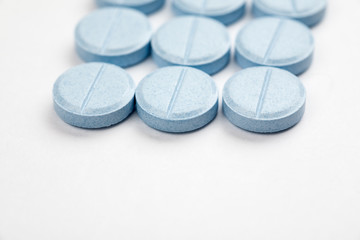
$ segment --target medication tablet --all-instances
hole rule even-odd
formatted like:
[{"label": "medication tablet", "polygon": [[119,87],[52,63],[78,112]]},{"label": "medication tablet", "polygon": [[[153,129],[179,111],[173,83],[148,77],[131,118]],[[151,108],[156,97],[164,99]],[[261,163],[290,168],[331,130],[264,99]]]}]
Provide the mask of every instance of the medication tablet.
[{"label": "medication tablet", "polygon": [[105,8],[95,11],[83,19],[78,25],[75,32],[76,48],[79,56],[86,62],[102,62],[111,63],[123,67],[128,67],[137,63],[145,59],[150,53],[150,49],[151,29],[150,24],[146,16],[138,11],[126,8]]},{"label": "medication tablet", "polygon": [[297,124],[301,119],[304,113],[306,97],[304,88],[298,77],[286,71],[277,68],[263,67],[247,68],[239,72],[229,79],[224,87],[223,94],[223,112],[230,122],[239,127],[248,131],[260,133],[272,133],[285,130]]},{"label": "medication tablet", "polygon": [[98,6],[101,7],[128,7],[133,8],[146,14],[150,14],[162,8],[165,2],[165,0],[96,0]]},{"label": "medication tablet", "polygon": [[263,65],[281,68],[291,72],[297,75],[302,73],[310,67],[312,61],[314,49],[314,40],[310,29],[301,23],[293,20],[282,18],[267,17],[256,19],[247,24],[244,28],[240,30],[236,39],[236,59],[239,65],[244,68]]},{"label": "medication tablet", "polygon": [[55,110],[60,118],[68,124],[78,127],[91,129],[108,127],[118,123],[125,119],[134,110],[134,101],[135,85],[131,77],[122,69],[114,65],[102,63],[88,63],[72,68],[59,77],[54,85],[53,92],[53,97]]},{"label": "medication tablet", "polygon": [[320,22],[323,18],[325,14],[326,10],[327,0],[265,0],[254,0],[252,9],[253,15],[257,17],[268,16],[279,16],[291,18],[300,21],[309,26],[313,26]]},{"label": "medication tablet", "polygon": [[218,109],[218,92],[215,83],[211,77],[203,72],[193,68],[183,67],[166,67],[158,70],[149,75],[142,80],[136,90],[136,105],[138,114],[143,121],[148,125],[153,128],[161,131],[173,133],[182,133],[196,130],[203,127],[212,121],[216,117]]},{"label": "medication tablet", "polygon": [[153,58],[156,63],[161,67],[175,65],[180,65],[198,68],[199,69],[209,74],[214,74],[223,69],[228,64],[230,57],[230,38],[225,26],[218,22],[209,18],[190,16],[179,17],[172,20],[161,27],[154,35],[151,44],[152,44]]},{"label": "medication tablet", "polygon": [[246,8],[246,4],[245,0],[202,0],[198,1],[190,0],[173,0],[173,4],[172,4],[174,12],[178,15],[200,15],[213,18],[223,23],[224,24],[228,25],[235,22],[244,16]]}]

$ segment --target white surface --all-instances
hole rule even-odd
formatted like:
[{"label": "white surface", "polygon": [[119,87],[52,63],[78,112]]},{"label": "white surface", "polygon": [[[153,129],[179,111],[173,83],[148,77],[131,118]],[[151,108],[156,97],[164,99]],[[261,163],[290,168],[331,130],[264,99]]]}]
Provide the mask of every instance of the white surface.
[{"label": "white surface", "polygon": [[[213,123],[200,131],[183,135],[170,135],[150,129],[134,114],[125,122],[110,129],[94,131],[83,130],[66,125],[55,114],[52,107],[52,84],[62,72],[81,62],[73,51],[73,30],[78,20],[95,8],[92,0],[0,0],[0,110],[0,240],[77,240],[81,239],[168,240],[200,239],[253,240],[360,240],[360,93],[360,69],[359,65],[360,45],[359,14],[360,0],[331,0],[326,20],[313,30],[316,41],[316,55],[311,69],[300,77],[307,88],[308,102],[305,117],[301,123],[289,131],[274,135],[259,135],[246,132],[231,125],[221,113]],[[137,82],[157,67],[150,59],[128,70]],[[233,61],[225,70],[215,76],[219,90],[231,75],[240,69]],[[150,18],[155,30],[172,15],[168,7]],[[247,18],[229,28],[234,39],[236,33],[250,18],[249,13]]]}]

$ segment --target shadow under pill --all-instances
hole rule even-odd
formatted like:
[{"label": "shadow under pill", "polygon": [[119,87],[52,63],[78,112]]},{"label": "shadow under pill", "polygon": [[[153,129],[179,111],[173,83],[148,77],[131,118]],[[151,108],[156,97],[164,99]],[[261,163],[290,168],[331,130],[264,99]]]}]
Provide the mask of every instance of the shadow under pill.
[{"label": "shadow under pill", "polygon": [[119,127],[131,118],[133,118],[134,112],[132,113],[120,123],[113,125],[109,127],[94,129],[87,129],[74,126],[70,125],[66,123],[58,117],[52,105],[48,108],[47,113],[47,117],[48,121],[50,124],[51,128],[57,130],[55,131],[60,132],[63,134],[78,137],[87,137],[96,133],[104,132],[109,130],[110,132],[114,127]]},{"label": "shadow under pill", "polygon": [[87,8],[88,12],[91,12],[96,10],[97,8],[98,10],[98,7],[96,3],[94,2],[96,1],[90,1],[88,5],[87,4]]},{"label": "shadow under pill", "polygon": [[77,54],[75,48],[75,46],[73,46],[69,51],[69,60],[70,60],[69,62],[74,66],[76,66],[84,63]]},{"label": "shadow under pill", "polygon": [[70,136],[77,137],[84,137],[88,135],[86,131],[86,130],[74,127],[62,121],[57,115],[54,109],[52,103],[46,110],[46,115],[47,121],[50,127],[59,133]]},{"label": "shadow under pill", "polygon": [[287,131],[287,130],[281,132],[275,133],[264,133],[266,134],[260,133],[256,133],[247,131],[240,128],[234,125],[229,121],[228,121],[226,117],[225,117],[223,113],[219,114],[219,120],[222,121],[221,125],[224,131],[234,138],[248,142],[255,142],[253,143],[266,142],[270,141],[273,142],[275,138],[280,137],[283,133]]},{"label": "shadow under pill", "polygon": [[170,133],[157,130],[152,128],[144,123],[136,113],[136,117],[132,120],[137,122],[136,123],[136,129],[137,129],[139,133],[148,138],[159,142],[177,142],[183,140],[183,139],[191,136],[199,131],[202,131],[207,125],[202,128],[199,129],[194,131],[183,133]]}]

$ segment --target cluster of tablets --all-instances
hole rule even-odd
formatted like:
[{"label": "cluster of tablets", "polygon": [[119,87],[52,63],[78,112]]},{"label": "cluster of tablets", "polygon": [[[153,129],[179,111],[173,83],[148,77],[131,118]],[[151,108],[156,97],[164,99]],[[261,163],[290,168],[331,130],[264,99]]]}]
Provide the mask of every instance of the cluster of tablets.
[{"label": "cluster of tablets", "polygon": [[[122,121],[136,109],[141,119],[148,125],[158,130],[176,133],[193,131],[207,125],[216,117],[218,110],[218,90],[211,76],[225,68],[231,57],[231,41],[225,25],[233,23],[240,19],[245,13],[245,0],[173,0],[171,5],[176,15],[181,15],[166,23],[153,34],[148,19],[144,14],[150,14],[160,9],[166,0],[96,0],[100,8],[82,19],[76,28],[75,34],[77,54],[87,63],[73,68],[61,75],[54,85],[53,92],[55,111],[66,123],[83,128],[102,128],[111,126]],[[305,89],[297,76],[307,70],[311,64],[314,48],[314,42],[310,27],[320,22],[325,14],[327,0],[253,0],[252,9],[255,18],[239,31],[235,44],[235,60],[243,69],[228,80],[223,89],[223,114],[235,125],[250,132],[271,133],[285,130],[299,122],[304,114],[306,98]],[[137,87],[131,77],[122,69],[139,63],[150,55],[160,68],[143,79]]]}]

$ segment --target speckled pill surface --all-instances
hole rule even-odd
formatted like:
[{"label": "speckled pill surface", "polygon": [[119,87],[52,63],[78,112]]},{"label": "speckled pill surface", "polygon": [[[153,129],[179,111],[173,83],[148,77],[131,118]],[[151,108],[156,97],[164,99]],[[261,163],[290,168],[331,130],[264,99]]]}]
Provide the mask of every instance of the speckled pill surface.
[{"label": "speckled pill surface", "polygon": [[197,68],[211,75],[216,73],[223,69],[228,64],[230,57],[230,37],[224,25],[215,20],[208,18],[192,16],[187,16],[183,17],[178,17],[163,25],[154,35],[151,43],[152,47],[153,58],[157,65],[161,67],[177,65],[187,66]]},{"label": "speckled pill surface", "polygon": [[165,2],[165,0],[96,0],[97,5],[100,7],[126,7],[133,8],[146,14],[150,14],[155,12],[162,8]]},{"label": "speckled pill surface", "polygon": [[305,109],[306,95],[304,86],[296,76],[284,70],[268,67],[255,67],[242,70],[229,79],[226,83],[223,90],[223,112],[230,122],[239,127],[248,131],[260,133],[273,133],[285,130],[297,124],[303,116]]},{"label": "speckled pill surface", "polygon": [[138,11],[127,8],[113,8],[103,8],[95,11],[83,18],[77,26],[75,33],[76,49],[79,56],[86,62],[104,62],[114,64],[123,67],[128,67],[137,64],[150,55],[150,42],[152,33],[149,21],[145,15]]},{"label": "speckled pill surface", "polygon": [[236,39],[235,54],[237,63],[243,68],[258,66],[268,66],[281,68],[291,72],[296,75],[298,75],[306,71],[310,66],[312,62],[314,49],[314,38],[309,28],[300,22],[284,18],[268,17],[256,19],[250,22],[243,28],[239,32]]},{"label": "speckled pill surface", "polygon": [[216,117],[218,109],[218,91],[214,81],[210,76],[203,72],[193,68],[183,67],[167,67],[158,70],[145,77],[140,83],[136,91],[136,106],[138,114],[143,121],[152,128],[162,131],[172,133],[181,133],[193,131],[203,127],[212,121]]},{"label": "speckled pill surface", "polygon": [[311,27],[319,23],[324,17],[326,10],[327,4],[327,0],[265,0],[253,0],[252,12],[255,17],[270,16],[280,16],[285,17],[292,18],[301,22]]},{"label": "speckled pill surface", "polygon": [[173,0],[172,5],[173,11],[178,15],[199,15],[213,18],[221,22],[226,25],[232,24],[244,16],[246,9],[246,4],[245,0],[201,0],[197,1],[191,0]]},{"label": "speckled pill surface", "polygon": [[122,69],[114,65],[103,63],[89,63],[77,66],[67,71],[58,78],[53,87],[53,98],[55,111],[64,122],[77,127],[91,129],[108,127],[116,124],[124,120],[129,114],[133,112],[134,106],[134,101],[135,85],[131,77]]}]

